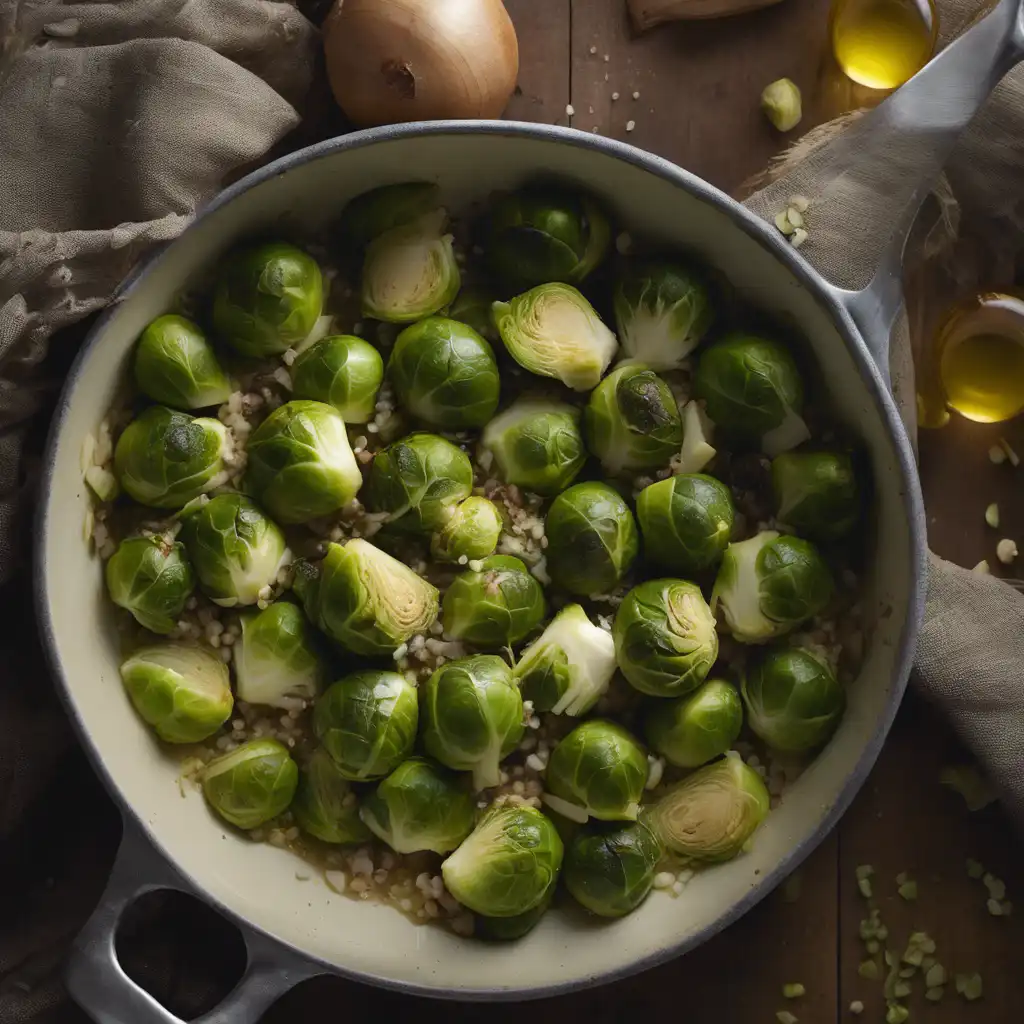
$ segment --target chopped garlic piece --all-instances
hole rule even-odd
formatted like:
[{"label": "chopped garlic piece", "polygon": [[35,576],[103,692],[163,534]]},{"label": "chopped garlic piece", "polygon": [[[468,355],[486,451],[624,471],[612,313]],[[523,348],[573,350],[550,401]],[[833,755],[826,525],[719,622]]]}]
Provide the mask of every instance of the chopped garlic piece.
[{"label": "chopped garlic piece", "polygon": [[986,507],[984,515],[987,525],[993,528],[998,528],[1000,524],[1000,517],[998,503],[992,503]]},{"label": "chopped garlic piece", "polygon": [[1012,466],[1016,468],[1020,465],[1020,458],[1017,453],[1005,438],[1000,438],[999,443],[1004,451]]},{"label": "chopped garlic piece", "polygon": [[990,447],[988,451],[988,455],[989,459],[993,464],[998,465],[1006,461],[1007,457],[1005,450],[998,444]]},{"label": "chopped garlic piece", "polygon": [[1010,564],[1015,560],[1019,552],[1016,544],[1012,539],[1004,538],[997,543],[996,553],[999,560],[1005,564]]},{"label": "chopped garlic piece", "polygon": [[787,210],[787,217],[791,225],[795,228],[801,228],[805,226],[805,221],[800,211],[792,207]]},{"label": "chopped garlic piece", "polygon": [[791,197],[788,202],[790,207],[794,208],[801,213],[805,213],[808,209],[810,205],[810,201],[807,197],[798,194]]},{"label": "chopped garlic piece", "polygon": [[987,560],[983,559],[974,566],[971,571],[980,574],[991,574],[991,569]]},{"label": "chopped garlic piece", "polygon": [[808,239],[808,232],[803,228],[796,228],[791,238],[791,244],[793,248],[799,248]]},{"label": "chopped garlic piece", "polygon": [[795,230],[795,226],[789,218],[789,211],[783,211],[775,216],[775,224],[780,232],[787,236],[791,236]]}]

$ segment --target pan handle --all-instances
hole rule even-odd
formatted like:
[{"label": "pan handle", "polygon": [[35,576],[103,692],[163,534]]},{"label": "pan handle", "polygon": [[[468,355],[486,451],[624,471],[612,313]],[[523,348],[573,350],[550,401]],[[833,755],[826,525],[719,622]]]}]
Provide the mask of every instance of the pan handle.
[{"label": "pan handle", "polygon": [[[122,914],[138,897],[153,890],[170,889],[194,895],[191,886],[158,854],[132,821],[125,820],[124,833],[106,890],[98,906],[74,942],[66,974],[66,984],[73,999],[99,1024],[185,1024],[125,974],[117,960],[114,937]],[[254,1024],[279,997],[303,980],[324,973],[323,968],[264,935],[239,924],[247,950],[247,965],[237,985],[218,1005],[191,1024]]]}]

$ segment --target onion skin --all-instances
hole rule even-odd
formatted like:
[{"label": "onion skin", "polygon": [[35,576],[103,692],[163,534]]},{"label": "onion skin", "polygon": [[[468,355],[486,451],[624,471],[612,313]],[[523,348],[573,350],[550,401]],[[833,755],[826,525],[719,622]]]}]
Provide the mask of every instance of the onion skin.
[{"label": "onion skin", "polygon": [[353,123],[363,126],[437,119],[498,118],[504,109],[517,81],[518,47],[515,30],[501,0],[337,0],[324,26],[327,73],[336,100]]}]

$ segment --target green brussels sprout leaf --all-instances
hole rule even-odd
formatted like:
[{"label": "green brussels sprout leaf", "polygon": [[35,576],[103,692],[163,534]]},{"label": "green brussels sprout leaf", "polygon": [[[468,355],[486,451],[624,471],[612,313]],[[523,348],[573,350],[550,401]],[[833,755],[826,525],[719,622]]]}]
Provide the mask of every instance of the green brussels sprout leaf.
[{"label": "green brussels sprout leaf", "polygon": [[738,737],[743,724],[743,709],[739,694],[733,686],[721,679],[708,679],[694,692],[682,697],[654,702],[649,708],[644,721],[645,736],[650,746],[674,765],[685,768],[696,768],[726,753]]},{"label": "green brussels sprout leaf", "polygon": [[339,845],[365,842],[372,838],[372,834],[360,818],[358,799],[350,784],[331,757],[323,747],[318,747],[311,756],[304,770],[300,772],[298,784],[291,810],[300,828],[305,832],[326,843]]},{"label": "green brussels sprout leaf", "polygon": [[176,409],[187,411],[217,406],[227,401],[232,391],[230,382],[221,367],[212,348],[198,326],[184,317],[168,314],[157,318],[143,332],[136,347],[134,359],[134,376],[140,390],[152,400]]},{"label": "green brussels sprout leaf", "polygon": [[643,823],[637,822],[626,825],[589,825],[576,835],[565,852],[564,879],[569,892],[583,907],[600,916],[612,918],[625,916],[635,910],[649,894],[662,851],[657,839]]},{"label": "green brussels sprout leaf", "polygon": [[544,618],[545,604],[542,588],[521,560],[512,556],[494,555],[480,561],[478,568],[471,568],[457,576],[445,594],[443,602],[443,625],[446,636],[483,647],[502,648],[518,643],[538,626]]},{"label": "green brussels sprout leaf", "polygon": [[194,578],[183,545],[157,536],[142,536],[123,540],[105,566],[105,576],[108,593],[115,604],[129,611],[140,625],[154,633],[166,635],[172,632],[194,588]]},{"label": "green brussels sprout leaf", "polygon": [[304,351],[293,363],[291,373],[295,397],[324,403],[335,408],[346,424],[363,424],[373,419],[379,390],[384,378],[384,364],[380,353],[367,341],[354,335],[331,335],[321,339]]}]

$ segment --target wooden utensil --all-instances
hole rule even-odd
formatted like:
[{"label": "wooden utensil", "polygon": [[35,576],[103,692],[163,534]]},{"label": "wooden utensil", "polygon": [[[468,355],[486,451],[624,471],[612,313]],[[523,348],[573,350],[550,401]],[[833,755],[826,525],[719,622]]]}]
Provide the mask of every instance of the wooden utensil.
[{"label": "wooden utensil", "polygon": [[709,19],[728,16],[773,5],[782,0],[626,0],[632,22],[637,31],[641,32],[663,23],[674,21]]}]

